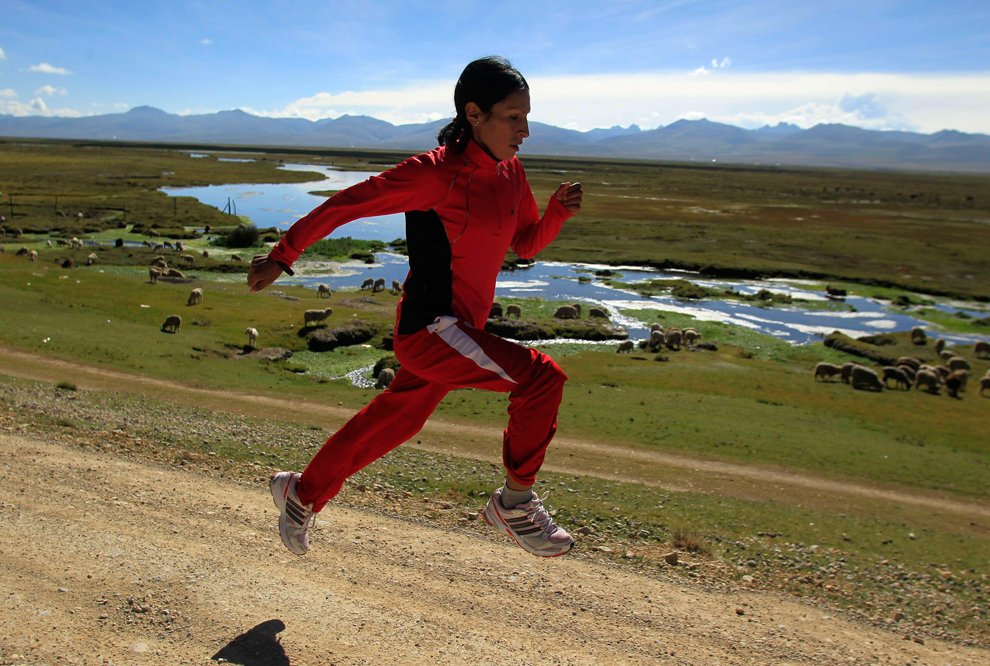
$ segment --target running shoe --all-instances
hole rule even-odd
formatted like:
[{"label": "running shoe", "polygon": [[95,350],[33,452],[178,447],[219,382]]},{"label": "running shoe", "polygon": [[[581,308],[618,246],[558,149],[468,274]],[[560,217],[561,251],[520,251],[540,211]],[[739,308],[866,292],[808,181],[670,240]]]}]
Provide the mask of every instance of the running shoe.
[{"label": "running shoe", "polygon": [[562,528],[555,524],[542,503],[550,493],[545,493],[542,497],[533,492],[530,500],[511,509],[507,509],[501,504],[501,488],[494,492],[488,502],[483,515],[486,522],[497,529],[502,530],[514,539],[520,547],[534,555],[544,557],[554,557],[567,553],[574,544],[574,539]]},{"label": "running shoe", "polygon": [[303,505],[297,494],[297,485],[302,473],[294,472],[279,472],[272,475],[270,482],[270,487],[275,505],[280,510],[279,523],[279,529],[282,542],[288,550],[297,555],[304,555],[309,550],[309,540],[308,531],[315,523],[315,515],[312,510],[312,505]]}]

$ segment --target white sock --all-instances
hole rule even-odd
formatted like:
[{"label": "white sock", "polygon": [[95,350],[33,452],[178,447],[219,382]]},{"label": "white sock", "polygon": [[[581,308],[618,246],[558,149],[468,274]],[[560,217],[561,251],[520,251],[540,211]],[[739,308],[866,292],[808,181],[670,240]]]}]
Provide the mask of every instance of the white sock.
[{"label": "white sock", "polygon": [[532,499],[532,489],[520,490],[515,490],[510,488],[506,485],[504,485],[501,492],[501,502],[504,508],[511,509]]}]

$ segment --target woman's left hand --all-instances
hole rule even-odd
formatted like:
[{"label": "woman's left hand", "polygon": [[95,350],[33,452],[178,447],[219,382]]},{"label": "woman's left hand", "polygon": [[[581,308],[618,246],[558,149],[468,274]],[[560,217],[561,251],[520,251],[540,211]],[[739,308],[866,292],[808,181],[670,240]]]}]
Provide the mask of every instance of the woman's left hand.
[{"label": "woman's left hand", "polygon": [[555,192],[553,196],[565,206],[565,207],[572,215],[580,212],[583,196],[583,189],[581,183],[562,183]]}]

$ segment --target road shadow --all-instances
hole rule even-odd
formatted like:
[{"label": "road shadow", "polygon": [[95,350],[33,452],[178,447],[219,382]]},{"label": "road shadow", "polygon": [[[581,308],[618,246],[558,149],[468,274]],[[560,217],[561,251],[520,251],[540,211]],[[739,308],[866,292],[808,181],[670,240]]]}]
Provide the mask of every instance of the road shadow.
[{"label": "road shadow", "polygon": [[285,629],[285,625],[281,620],[273,619],[262,623],[235,638],[210,658],[215,661],[222,659],[228,663],[244,666],[290,666],[290,662],[283,648],[277,635]]}]

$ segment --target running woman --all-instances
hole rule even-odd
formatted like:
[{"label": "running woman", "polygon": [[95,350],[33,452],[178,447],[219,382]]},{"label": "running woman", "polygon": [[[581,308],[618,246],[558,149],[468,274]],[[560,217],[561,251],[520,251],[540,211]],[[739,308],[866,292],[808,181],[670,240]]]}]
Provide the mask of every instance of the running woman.
[{"label": "running woman", "polygon": [[502,57],[487,57],[468,64],[454,90],[456,117],[438,133],[439,148],[408,159],[388,171],[342,191],[294,224],[268,254],[254,257],[247,280],[253,293],[264,289],[285,272],[308,246],[356,218],[405,212],[409,270],[397,309],[393,350],[401,366],[390,386],[328,439],[303,472],[280,472],[272,475],[270,487],[278,509],[281,540],[290,551],[301,556],[309,550],[308,530],[315,516],[339,491],[347,478],[414,436],[449,390],[470,387],[509,394],[508,424],[503,437],[504,486],[494,491],[484,511],[485,520],[535,556],[561,556],[573,546],[573,537],[553,522],[540,497],[531,490],[554,432],[566,375],[549,356],[484,332],[493,301],[497,276],[509,247],[523,258],[532,258],[553,241],[567,218],[581,210],[582,190],[580,183],[562,183],[554,193],[542,218],[516,153],[529,133],[530,96],[526,79]]}]

